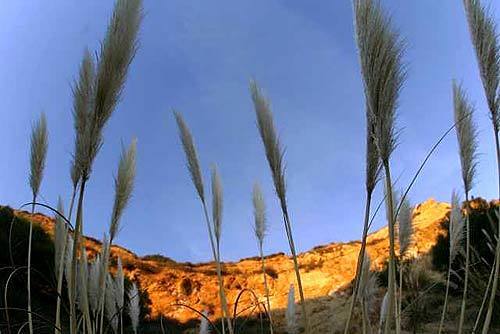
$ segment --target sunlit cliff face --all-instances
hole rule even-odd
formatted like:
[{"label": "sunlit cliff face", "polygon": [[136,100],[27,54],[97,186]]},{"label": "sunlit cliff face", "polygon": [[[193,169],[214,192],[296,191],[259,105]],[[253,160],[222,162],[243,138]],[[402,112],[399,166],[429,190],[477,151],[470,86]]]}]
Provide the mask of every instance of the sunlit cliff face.
[{"label": "sunlit cliff face", "polygon": [[[215,266],[211,263],[192,264],[188,263],[178,263],[167,258],[155,257],[140,258],[133,253],[116,245],[112,250],[113,258],[121,256],[127,277],[139,281],[141,289],[147,290],[151,303],[151,317],[165,316],[183,322],[200,318],[197,314],[187,308],[174,304],[184,304],[201,311],[206,309],[212,318],[220,317],[220,309],[218,301],[218,287]],[[353,278],[360,245],[359,240],[346,243],[335,243],[317,247],[299,255],[300,268],[309,309],[318,314],[326,310],[328,304],[336,298],[343,296]],[[243,315],[259,311],[249,306],[255,305],[255,298],[264,299],[263,279],[261,269],[260,259],[256,257],[224,264],[224,285],[232,311],[234,307],[234,302],[242,291],[237,310]],[[430,199],[416,207],[413,213],[414,221],[414,240],[408,254],[415,257],[427,253],[435,243],[438,235],[444,233],[441,222],[445,221],[450,208],[449,204]],[[287,296],[290,284],[294,282],[294,274],[291,259],[283,254],[274,254],[266,258],[266,273],[270,290],[271,309],[276,310],[286,308]],[[387,227],[369,235],[367,248],[372,261],[372,270],[380,269],[387,258],[389,245]],[[52,234],[53,220],[37,213],[33,218]],[[96,239],[86,238],[87,252],[91,258],[100,248],[100,243]],[[488,205],[486,201],[475,199],[472,208]]]}]

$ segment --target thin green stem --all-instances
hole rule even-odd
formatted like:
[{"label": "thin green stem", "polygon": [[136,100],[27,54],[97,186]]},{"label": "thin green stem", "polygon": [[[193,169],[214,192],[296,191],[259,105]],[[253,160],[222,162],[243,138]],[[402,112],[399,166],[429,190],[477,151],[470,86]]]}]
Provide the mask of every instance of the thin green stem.
[{"label": "thin green stem", "polygon": [[71,264],[70,277],[70,287],[69,291],[70,309],[70,334],[76,334],[77,332],[76,300],[77,267],[77,257],[79,245],[80,237],[82,233],[83,215],[83,205],[84,195],[85,191],[86,179],[82,179],[79,196],[76,217],[75,227],[73,235],[74,241],[73,251]]},{"label": "thin green stem", "polygon": [[470,251],[470,232],[469,209],[470,211],[469,202],[469,194],[467,190],[465,194],[466,198],[466,220],[465,218],[466,226],[466,255],[465,272],[464,287],[461,306],[460,316],[459,323],[458,334],[462,334],[464,325],[466,305],[467,299],[468,287],[469,273]]},{"label": "thin green stem", "polygon": [[366,242],[369,229],[370,215],[370,210],[372,195],[372,191],[367,190],[366,197],[365,210],[363,230],[362,238],[361,243],[361,247],[358,256],[357,264],[354,283],[353,289],[348,316],[345,327],[344,333],[347,334],[350,329],[351,320],[358,293],[359,287],[359,279],[360,273],[364,259],[366,247]]},{"label": "thin green stem", "polygon": [[451,272],[451,267],[452,263],[450,257],[449,261],[447,274],[446,289],[444,303],[439,326],[438,334],[441,334],[443,329],[444,322],[447,309],[448,298]]},{"label": "thin green stem", "polygon": [[495,261],[491,268],[489,277],[487,285],[484,294],[481,304],[472,332],[472,334],[475,334],[479,325],[479,322],[481,318],[484,308],[488,299],[489,291],[491,286],[494,273],[494,270],[496,261]]},{"label": "thin green stem", "polygon": [[[33,217],[31,217],[30,222],[28,245],[27,274],[27,285],[28,303],[27,307],[28,313],[28,320],[29,330],[30,334],[33,334],[33,327],[31,310],[31,262],[32,244],[33,222]],[[32,207],[31,213],[34,214],[35,206],[34,203]],[[36,194],[33,194],[33,202],[36,202]]]},{"label": "thin green stem", "polygon": [[397,310],[395,307],[395,283],[396,279],[395,266],[395,243],[394,220],[393,211],[394,213],[393,192],[392,185],[389,162],[387,161],[383,161],[383,165],[385,170],[385,174],[387,194],[386,200],[388,204],[387,209],[390,214],[388,215],[389,219],[388,225],[389,233],[389,266],[388,289],[388,311],[386,316],[384,332],[389,334],[392,323],[392,318],[396,316]]},{"label": "thin green stem", "polygon": [[[228,307],[225,293],[224,289],[223,280],[221,269],[220,260],[216,250],[216,247],[212,231],[211,224],[206,204],[204,200],[202,200],[203,209],[206,221],[210,242],[216,266],[216,270],[218,278],[219,288],[219,293],[221,301],[223,317],[222,322],[224,328],[224,325],[224,321],[226,321],[228,326],[229,334],[233,334],[233,328],[229,316]],[[223,334],[224,330],[223,328]]]},{"label": "thin green stem", "polygon": [[287,208],[285,202],[282,206],[283,213],[286,231],[287,232],[290,248],[292,255],[294,267],[299,293],[305,329],[305,333],[309,333],[309,322],[308,320],[306,304],[304,296],[302,282],[300,274],[298,261],[294,242],[293,237],[292,230]]},{"label": "thin green stem", "polygon": [[[500,273],[500,216],[497,214],[496,216],[498,224],[497,231],[497,241],[495,255],[495,264],[494,268],[495,272],[493,278],[493,283],[491,292],[484,324],[482,334],[488,333],[490,325],[494,307],[494,303],[496,295]],[[494,122],[495,139],[497,158],[497,169],[499,181],[499,197],[500,195],[500,146],[498,132],[498,130]]]},{"label": "thin green stem", "polygon": [[271,307],[270,303],[269,290],[267,281],[265,263],[263,251],[263,247],[262,242],[259,242],[259,249],[261,260],[262,271],[264,280],[264,285],[266,297],[267,306],[268,310],[269,322],[270,333],[273,334],[273,324],[271,312]]}]

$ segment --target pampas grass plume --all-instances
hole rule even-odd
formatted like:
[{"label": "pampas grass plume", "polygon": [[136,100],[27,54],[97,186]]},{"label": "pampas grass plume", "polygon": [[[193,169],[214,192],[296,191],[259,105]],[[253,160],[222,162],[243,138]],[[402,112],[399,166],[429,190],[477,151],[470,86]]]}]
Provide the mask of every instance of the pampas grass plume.
[{"label": "pampas grass plume", "polygon": [[174,114],[179,130],[179,134],[185,155],[186,155],[187,165],[192,181],[200,198],[203,203],[205,202],[204,188],[202,175],[196,147],[195,148],[193,137],[188,127],[181,114],[175,111],[174,110]]},{"label": "pampas grass plume", "polygon": [[223,203],[223,191],[221,179],[216,165],[213,165],[211,171],[212,198],[212,216],[214,227],[214,232],[216,239],[217,245],[221,244],[220,243],[222,223]]},{"label": "pampas grass plume", "polygon": [[34,125],[32,129],[30,151],[30,169],[29,182],[34,199],[38,195],[44,171],[47,151],[48,147],[48,134],[46,117],[43,112],[40,117]]},{"label": "pampas grass plume", "polygon": [[131,322],[132,328],[135,334],[137,334],[139,324],[140,308],[140,299],[139,292],[137,286],[137,285],[134,281],[128,291],[128,297],[129,303],[128,308],[128,312]]},{"label": "pampas grass plume", "polygon": [[111,221],[110,228],[109,227],[110,242],[113,241],[119,229],[120,219],[131,197],[134,186],[134,182],[136,171],[136,150],[137,140],[133,139],[128,149],[126,150],[122,149],[122,151],[118,169],[118,174],[115,180],[115,197]]},{"label": "pampas grass plume", "polygon": [[290,287],[288,295],[288,300],[287,307],[285,315],[286,321],[286,328],[287,334],[296,334],[298,333],[298,329],[296,313],[295,295],[294,286],[295,285],[291,284]]},{"label": "pampas grass plume", "polygon": [[255,183],[253,188],[252,199],[254,211],[255,227],[254,225],[255,234],[260,244],[262,245],[267,229],[266,210],[265,202],[261,188],[259,183]]}]

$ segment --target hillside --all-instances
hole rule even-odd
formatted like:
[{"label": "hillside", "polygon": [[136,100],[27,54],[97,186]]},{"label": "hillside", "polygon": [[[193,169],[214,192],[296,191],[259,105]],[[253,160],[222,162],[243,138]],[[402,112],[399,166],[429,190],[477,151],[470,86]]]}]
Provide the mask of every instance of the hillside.
[{"label": "hillside", "polygon": [[[180,263],[159,256],[139,257],[131,251],[115,245],[112,250],[112,258],[121,257],[128,277],[140,282],[141,287],[147,291],[151,300],[151,314],[152,318],[162,315],[182,323],[197,319],[197,315],[187,308],[172,305],[182,303],[199,310],[209,310],[210,315],[215,318],[219,316],[218,297],[214,263],[193,264],[189,263]],[[345,243],[331,243],[300,254],[299,261],[304,284],[304,292],[308,299],[313,300],[310,307],[317,314],[329,310],[326,305],[336,296],[344,295],[353,277],[360,244],[359,240]],[[442,222],[446,220],[449,209],[449,204],[429,199],[415,208],[414,217],[415,239],[410,251],[415,256],[427,253],[435,243],[438,236],[443,233]],[[228,262],[223,265],[225,285],[229,301],[234,302],[242,289],[251,289],[259,296],[264,296],[259,258],[250,258],[234,262]],[[274,313],[286,306],[288,289],[294,278],[292,263],[289,257],[281,253],[268,256],[266,260],[268,277],[271,293],[271,304]],[[388,250],[388,228],[382,228],[368,236],[368,252],[371,256],[373,269],[380,269],[387,258]],[[43,229],[52,235],[53,219],[41,214],[31,215],[25,212],[16,212],[20,216],[30,218],[41,225]],[[100,248],[100,242],[87,236],[86,244],[89,255],[94,255]],[[239,310],[246,308],[252,302],[250,294],[244,294],[238,306]],[[484,205],[485,201],[475,200],[475,206]]]}]

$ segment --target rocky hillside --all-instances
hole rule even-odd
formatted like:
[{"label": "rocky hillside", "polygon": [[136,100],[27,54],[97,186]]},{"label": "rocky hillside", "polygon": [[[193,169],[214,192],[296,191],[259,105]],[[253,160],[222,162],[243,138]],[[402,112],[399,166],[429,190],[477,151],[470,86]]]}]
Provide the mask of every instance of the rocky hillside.
[{"label": "rocky hillside", "polygon": [[[139,281],[142,288],[147,290],[152,303],[151,308],[153,318],[160,315],[183,322],[198,319],[197,315],[187,308],[174,304],[186,304],[198,310],[208,310],[212,317],[219,317],[219,313],[216,275],[213,263],[192,264],[188,263],[180,263],[159,256],[139,257],[129,250],[116,246],[112,250],[112,257],[121,256],[127,274],[132,279]],[[313,311],[320,311],[322,303],[345,293],[353,277],[360,245],[359,240],[345,243],[334,243],[317,247],[299,255],[300,268],[304,284],[304,293],[311,302]],[[449,204],[430,199],[414,208],[415,233],[414,242],[410,252],[415,256],[427,253],[435,243],[438,235],[444,233],[441,223],[446,220],[449,212]],[[250,258],[234,262],[224,263],[224,283],[231,309],[241,290],[246,289],[253,290],[260,299],[264,296],[259,258]],[[266,260],[268,280],[270,285],[272,310],[277,311],[285,307],[290,283],[294,282],[294,274],[291,259],[283,253],[268,256]],[[368,252],[371,256],[373,269],[380,269],[387,258],[388,250],[388,228],[382,228],[368,236]],[[30,215],[24,211],[17,214],[31,218],[42,225],[45,230],[52,234],[53,220],[41,214]],[[90,257],[100,249],[100,242],[92,238],[86,238],[86,244]],[[252,295],[244,292],[238,305],[240,311],[252,304]],[[474,206],[488,205],[485,201],[475,199]]]}]

